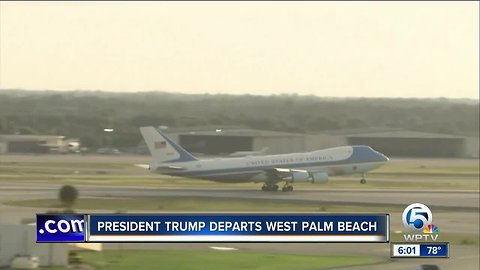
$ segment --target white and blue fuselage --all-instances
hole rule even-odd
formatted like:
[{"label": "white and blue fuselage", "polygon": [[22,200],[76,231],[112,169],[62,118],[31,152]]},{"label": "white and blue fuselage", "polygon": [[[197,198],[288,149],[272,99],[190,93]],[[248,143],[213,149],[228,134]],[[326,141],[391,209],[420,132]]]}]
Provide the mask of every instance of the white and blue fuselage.
[{"label": "white and blue fuselage", "polygon": [[223,158],[199,160],[193,156],[158,130],[152,127],[142,127],[141,132],[153,157],[152,161],[149,166],[151,172],[168,175],[202,179],[223,182],[264,182],[268,185],[273,185],[278,182],[284,181],[292,183],[297,182],[326,182],[329,176],[349,174],[360,174],[364,175],[368,172],[385,164],[389,160],[386,156],[368,146],[342,146],[309,152],[274,155],[252,156],[233,158]]},{"label": "white and blue fuselage", "polygon": [[325,172],[330,176],[359,173],[362,174],[384,165],[388,159],[386,156],[374,150],[368,146],[344,146],[304,153],[297,153],[277,155],[253,156],[237,158],[224,158],[178,162],[172,162],[158,163],[154,161],[150,166],[152,172],[169,175],[198,178],[224,182],[264,182],[269,180],[266,171],[276,168],[303,170],[310,172]]}]

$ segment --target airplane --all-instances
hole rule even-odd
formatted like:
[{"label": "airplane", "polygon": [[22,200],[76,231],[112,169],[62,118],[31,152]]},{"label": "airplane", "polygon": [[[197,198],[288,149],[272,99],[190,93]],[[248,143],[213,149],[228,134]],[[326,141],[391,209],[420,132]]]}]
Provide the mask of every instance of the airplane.
[{"label": "airplane", "polygon": [[269,147],[265,147],[257,151],[240,151],[234,152],[229,154],[228,157],[238,157],[253,156],[257,156],[265,154],[268,151]]},{"label": "airplane", "polygon": [[293,191],[293,183],[308,182],[314,184],[320,184],[328,182],[328,176],[361,173],[362,177],[359,183],[366,184],[366,173],[385,164],[390,159],[366,145],[342,146],[309,152],[273,155],[204,159],[198,159],[168,137],[159,129],[151,127],[140,127],[141,133],[152,156],[152,160],[149,165],[138,164],[154,173],[183,177],[210,180],[220,182],[263,182],[262,191],[278,191],[280,182],[285,182],[282,188],[283,192]]}]

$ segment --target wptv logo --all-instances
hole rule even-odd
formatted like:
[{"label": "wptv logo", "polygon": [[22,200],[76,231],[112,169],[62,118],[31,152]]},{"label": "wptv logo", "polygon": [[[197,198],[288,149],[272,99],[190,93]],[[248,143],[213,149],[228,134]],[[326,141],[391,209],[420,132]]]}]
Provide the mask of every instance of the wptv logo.
[{"label": "wptv logo", "polygon": [[435,241],[438,239],[439,233],[438,227],[432,224],[433,216],[431,211],[426,205],[419,203],[413,203],[406,207],[403,212],[402,219],[404,227],[413,232],[412,234],[404,234],[404,240],[408,242],[425,241]]},{"label": "wptv logo", "polygon": [[85,236],[86,224],[84,215],[45,215],[37,214],[37,242],[85,242]]}]

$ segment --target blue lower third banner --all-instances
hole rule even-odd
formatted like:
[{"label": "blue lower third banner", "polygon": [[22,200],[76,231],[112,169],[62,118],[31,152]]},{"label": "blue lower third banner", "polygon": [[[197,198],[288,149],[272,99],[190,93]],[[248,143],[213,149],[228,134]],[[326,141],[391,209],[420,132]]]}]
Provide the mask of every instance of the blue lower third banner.
[{"label": "blue lower third banner", "polygon": [[58,216],[45,218],[41,215],[37,215],[37,229],[44,233],[37,233],[37,242],[43,242],[62,241],[69,242],[78,240],[68,235],[67,228],[74,228],[72,217],[81,217],[85,224],[82,237],[85,242],[389,242],[389,214],[383,214],[319,214],[313,213],[291,214],[257,214],[191,214],[165,213],[163,214],[113,214],[109,215],[101,214],[96,214],[81,216]]}]

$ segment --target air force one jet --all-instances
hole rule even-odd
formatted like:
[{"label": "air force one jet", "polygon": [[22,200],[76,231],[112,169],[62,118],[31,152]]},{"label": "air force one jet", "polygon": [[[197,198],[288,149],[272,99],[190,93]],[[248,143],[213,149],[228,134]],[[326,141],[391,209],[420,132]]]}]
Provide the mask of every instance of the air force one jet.
[{"label": "air force one jet", "polygon": [[151,172],[168,175],[210,180],[220,182],[263,182],[262,191],[275,191],[279,189],[278,183],[283,182],[282,192],[293,191],[293,183],[308,182],[315,184],[327,183],[329,176],[358,173],[363,175],[359,183],[366,183],[365,176],[367,172],[383,165],[389,160],[386,156],[374,150],[368,146],[343,146],[303,153],[282,154],[277,155],[252,156],[233,158],[224,158],[200,160],[196,158],[157,129],[153,127],[141,127],[140,130],[144,139],[153,158],[150,164],[146,166]]}]

